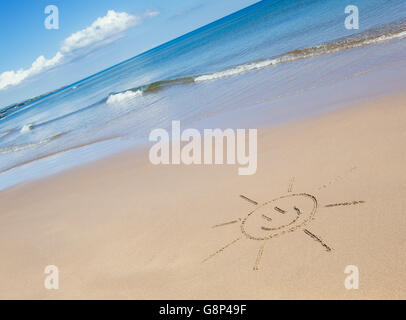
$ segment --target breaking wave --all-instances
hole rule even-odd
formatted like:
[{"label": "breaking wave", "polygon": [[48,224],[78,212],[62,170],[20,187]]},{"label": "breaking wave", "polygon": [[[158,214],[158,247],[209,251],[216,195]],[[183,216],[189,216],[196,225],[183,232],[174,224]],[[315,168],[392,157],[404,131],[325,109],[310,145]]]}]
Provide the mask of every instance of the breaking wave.
[{"label": "breaking wave", "polygon": [[108,96],[107,104],[114,103],[118,103],[133,97],[144,94],[157,92],[171,86],[183,84],[188,84],[207,81],[212,81],[241,74],[274,66],[295,61],[343,51],[350,49],[371,45],[375,45],[392,40],[406,38],[406,21],[403,19],[391,24],[378,28],[372,29],[353,35],[315,46],[293,50],[275,57],[258,61],[254,61],[239,65],[220,71],[208,74],[204,74],[191,77],[186,77],[168,80],[159,81],[146,85],[134,88]]},{"label": "breaking wave", "polygon": [[385,42],[396,39],[401,39],[406,37],[406,22],[399,25],[381,28],[382,29],[371,30],[351,36],[309,48],[297,49],[283,54],[277,57],[260,61],[247,63],[218,72],[198,76],[193,79],[197,82],[202,81],[208,81],[215,80],[269,67],[288,62],[311,58],[322,55],[340,52],[346,50]]},{"label": "breaking wave", "polygon": [[107,99],[106,103],[110,105],[113,104],[118,104],[134,98],[140,96],[142,96],[143,92],[142,90],[132,91],[134,90],[130,90],[123,92],[109,95],[109,96]]},{"label": "breaking wave", "polygon": [[34,125],[32,124],[28,124],[26,125],[25,125],[21,128],[20,133],[25,133],[30,131],[34,129]]}]

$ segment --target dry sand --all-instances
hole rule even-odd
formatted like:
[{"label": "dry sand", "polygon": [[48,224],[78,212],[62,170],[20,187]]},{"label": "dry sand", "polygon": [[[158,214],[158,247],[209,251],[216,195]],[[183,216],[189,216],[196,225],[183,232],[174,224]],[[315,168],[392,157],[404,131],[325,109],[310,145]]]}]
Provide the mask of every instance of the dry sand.
[{"label": "dry sand", "polygon": [[[259,131],[258,150],[258,172],[252,176],[237,176],[237,166],[154,166],[149,163],[146,149],[131,151],[45,179],[14,187],[0,193],[0,298],[30,298],[49,299],[72,298],[189,299],[350,298],[406,298],[406,199],[406,94],[401,94],[364,103],[310,119]],[[242,234],[239,219],[247,216],[256,206],[238,196],[244,195],[260,204],[283,195],[306,192],[317,199],[318,207],[314,218],[304,228],[322,240],[326,247],[301,229],[264,241],[249,239]],[[60,273],[60,290],[45,290],[44,283],[46,265],[57,265]],[[360,273],[359,290],[347,290],[344,286],[346,265],[357,265]],[[206,258],[234,240],[232,244],[203,263]],[[333,206],[326,205],[364,200],[357,204]],[[239,221],[215,228],[211,226],[234,220]],[[258,259],[259,248],[263,248],[262,257]],[[259,270],[253,270],[257,261]]]}]

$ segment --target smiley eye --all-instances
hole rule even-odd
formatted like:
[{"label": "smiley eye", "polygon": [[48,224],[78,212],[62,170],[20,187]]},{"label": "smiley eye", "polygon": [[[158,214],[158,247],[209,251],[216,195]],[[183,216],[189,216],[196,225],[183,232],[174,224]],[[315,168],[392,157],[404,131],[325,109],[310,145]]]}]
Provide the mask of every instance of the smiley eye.
[{"label": "smiley eye", "polygon": [[282,214],[285,214],[286,212],[286,211],[281,209],[277,207],[274,207],[275,210]]}]

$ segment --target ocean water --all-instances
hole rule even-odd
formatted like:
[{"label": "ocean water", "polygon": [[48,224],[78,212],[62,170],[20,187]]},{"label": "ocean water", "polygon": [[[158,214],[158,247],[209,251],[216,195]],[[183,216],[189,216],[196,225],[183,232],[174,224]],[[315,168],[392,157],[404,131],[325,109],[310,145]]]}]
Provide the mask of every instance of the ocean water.
[{"label": "ocean water", "polygon": [[[157,128],[169,128],[172,120],[180,120],[183,127],[230,127],[265,126],[307,117],[339,107],[348,103],[395,90],[403,90],[406,79],[406,0],[362,0],[349,3],[358,6],[360,15],[360,29],[348,31],[344,26],[346,4],[341,0],[284,1],[269,0],[258,3],[73,84],[31,103],[20,106],[0,106],[0,190],[25,181],[45,176],[125,149],[143,142],[151,130]],[[266,110],[267,117],[257,116]]]}]

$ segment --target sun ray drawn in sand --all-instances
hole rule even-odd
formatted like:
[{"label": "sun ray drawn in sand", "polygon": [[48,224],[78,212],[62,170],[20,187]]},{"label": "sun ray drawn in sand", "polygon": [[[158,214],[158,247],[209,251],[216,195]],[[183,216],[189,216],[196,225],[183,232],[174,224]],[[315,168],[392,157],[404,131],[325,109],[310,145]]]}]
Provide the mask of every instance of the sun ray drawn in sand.
[{"label": "sun ray drawn in sand", "polygon": [[[335,208],[344,206],[357,205],[365,203],[365,201],[348,201],[344,202],[320,205],[315,196],[307,193],[294,193],[293,190],[295,179],[294,176],[289,182],[287,189],[288,193],[273,199],[262,204],[244,195],[240,195],[241,198],[255,206],[255,207],[245,218],[239,218],[214,225],[212,228],[217,228],[232,225],[239,223],[240,227],[241,235],[235,239],[226,244],[215,252],[206,257],[202,262],[206,262],[241,240],[253,240],[261,242],[253,268],[253,270],[259,270],[260,263],[264,252],[266,242],[271,239],[295,231],[302,231],[304,235],[320,244],[321,248],[328,252],[333,250],[324,240],[306,227],[314,218],[317,211],[321,208]],[[322,186],[319,190],[327,187],[330,183]]]}]

